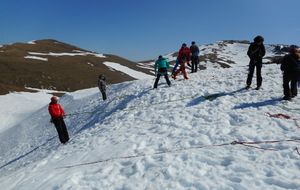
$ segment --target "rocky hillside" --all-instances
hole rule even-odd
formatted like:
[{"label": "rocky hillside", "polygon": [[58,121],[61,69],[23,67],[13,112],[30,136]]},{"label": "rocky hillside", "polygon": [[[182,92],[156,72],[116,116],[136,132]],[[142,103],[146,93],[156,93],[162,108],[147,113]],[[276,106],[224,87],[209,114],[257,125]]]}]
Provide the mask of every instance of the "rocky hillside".
[{"label": "rocky hillside", "polygon": [[48,89],[62,91],[73,91],[97,86],[97,79],[100,73],[108,76],[110,84],[120,83],[121,82],[134,80],[136,79],[122,72],[113,69],[106,66],[103,62],[114,62],[132,69],[138,71],[150,74],[149,70],[137,66],[137,63],[124,59],[115,55],[101,54],[89,51],[61,42],[54,40],[39,40],[26,43],[16,43],[9,45],[0,46],[0,94],[6,94],[12,91],[29,91],[26,87],[44,89]]}]

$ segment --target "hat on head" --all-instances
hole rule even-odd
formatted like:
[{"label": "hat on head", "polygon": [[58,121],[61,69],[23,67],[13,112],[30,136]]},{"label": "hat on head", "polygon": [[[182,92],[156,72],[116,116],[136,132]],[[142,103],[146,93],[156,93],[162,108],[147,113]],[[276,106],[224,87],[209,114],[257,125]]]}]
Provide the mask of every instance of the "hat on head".
[{"label": "hat on head", "polygon": [[256,43],[260,43],[264,42],[264,38],[261,36],[256,36],[254,39],[255,44]]},{"label": "hat on head", "polygon": [[51,99],[52,103],[54,101],[57,101],[57,98],[53,96]]},{"label": "hat on head", "polygon": [[295,47],[291,47],[289,51],[289,52],[293,54],[298,53],[298,49]]}]

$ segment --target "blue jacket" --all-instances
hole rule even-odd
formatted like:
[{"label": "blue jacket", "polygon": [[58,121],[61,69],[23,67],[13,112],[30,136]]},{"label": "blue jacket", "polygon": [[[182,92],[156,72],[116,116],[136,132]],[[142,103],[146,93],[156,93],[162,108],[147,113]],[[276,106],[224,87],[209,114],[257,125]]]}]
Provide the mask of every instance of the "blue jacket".
[{"label": "blue jacket", "polygon": [[154,69],[155,73],[157,73],[157,70],[161,68],[167,68],[169,71],[169,64],[166,58],[160,58],[155,62]]}]

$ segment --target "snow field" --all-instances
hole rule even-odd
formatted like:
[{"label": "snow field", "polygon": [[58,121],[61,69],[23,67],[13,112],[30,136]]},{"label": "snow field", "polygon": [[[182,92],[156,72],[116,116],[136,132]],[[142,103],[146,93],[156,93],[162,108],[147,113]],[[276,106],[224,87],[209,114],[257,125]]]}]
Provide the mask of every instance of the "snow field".
[{"label": "snow field", "polygon": [[[29,109],[27,117],[6,120],[10,125],[1,131],[0,188],[9,190],[22,189],[109,189],[118,190],[148,189],[231,190],[272,189],[276,190],[293,189],[300,189],[299,175],[300,167],[300,157],[294,150],[300,143],[280,140],[299,139],[299,129],[294,120],[270,117],[265,113],[276,114],[280,113],[299,119],[298,101],[297,97],[291,102],[282,101],[282,76],[278,65],[264,65],[262,71],[263,85],[261,90],[244,90],[247,73],[247,62],[243,61],[242,54],[237,54],[235,59],[240,61],[230,69],[215,69],[211,63],[207,69],[189,75],[190,80],[184,80],[180,74],[179,80],[171,80],[172,86],[168,87],[162,76],[157,89],[153,89],[154,78],[122,83],[108,86],[107,90],[108,100],[102,101],[98,88],[82,90],[67,94],[58,100],[69,116],[65,119],[71,139],[66,145],[60,145],[54,127],[49,122],[47,107],[50,97],[40,98],[46,100],[42,109]],[[276,143],[251,144],[260,149],[239,144],[231,145],[232,141],[247,142],[280,141]],[[230,52],[238,52],[232,46]],[[253,77],[253,88],[257,78]]]}]

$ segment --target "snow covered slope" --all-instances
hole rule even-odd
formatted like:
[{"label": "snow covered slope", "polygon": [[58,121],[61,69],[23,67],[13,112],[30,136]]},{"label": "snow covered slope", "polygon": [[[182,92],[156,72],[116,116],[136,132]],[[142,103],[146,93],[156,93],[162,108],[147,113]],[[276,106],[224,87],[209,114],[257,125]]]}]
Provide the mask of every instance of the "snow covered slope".
[{"label": "snow covered slope", "polygon": [[[244,90],[248,63],[246,55],[247,46],[242,44],[233,44],[224,56],[236,63],[227,69],[214,67],[215,63],[206,63],[208,69],[189,75],[190,80],[184,80],[180,74],[179,80],[171,80],[172,86],[168,87],[162,77],[158,89],[152,89],[154,78],[122,83],[108,86],[107,90],[108,100],[103,102],[97,87],[65,94],[59,101],[69,116],[65,119],[71,138],[66,145],[60,145],[54,126],[49,123],[49,115],[47,111],[47,104],[50,100],[50,96],[41,92],[39,98],[27,93],[22,95],[25,100],[18,105],[14,105],[14,94],[0,96],[1,110],[0,120],[6,121],[0,130],[0,189],[13,190],[41,189],[45,190],[68,189],[100,189],[135,189],[157,189],[242,190],[265,189],[279,190],[288,189],[300,189],[300,156],[295,148],[300,148],[299,110],[298,106],[300,102],[298,97],[289,102],[282,100],[282,78],[279,65],[271,64],[264,65],[262,69],[263,85],[261,90]],[[291,118],[279,117],[275,114],[283,114]],[[26,107],[24,114],[18,106]],[[27,99],[32,100],[33,104],[26,103]],[[2,110],[11,110],[9,114]],[[3,101],[10,98],[12,101]],[[18,112],[23,115],[18,117]],[[256,84],[254,76],[253,83]]]}]

